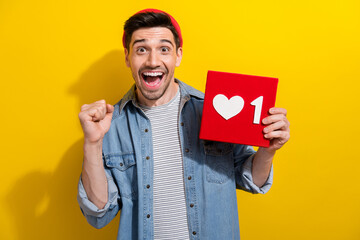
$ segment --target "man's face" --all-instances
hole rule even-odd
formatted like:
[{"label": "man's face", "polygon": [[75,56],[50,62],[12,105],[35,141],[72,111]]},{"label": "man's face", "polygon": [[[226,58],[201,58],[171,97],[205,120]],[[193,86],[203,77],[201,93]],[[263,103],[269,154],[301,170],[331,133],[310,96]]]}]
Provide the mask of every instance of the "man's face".
[{"label": "man's face", "polygon": [[174,73],[175,67],[179,66],[182,58],[182,51],[181,47],[177,50],[172,32],[168,28],[162,27],[154,27],[152,28],[142,28],[133,32],[130,44],[129,49],[125,49],[126,65],[131,68],[132,73],[137,89],[137,96],[140,103],[147,106],[155,106],[164,104],[171,100],[176,94],[178,87],[174,80]]}]

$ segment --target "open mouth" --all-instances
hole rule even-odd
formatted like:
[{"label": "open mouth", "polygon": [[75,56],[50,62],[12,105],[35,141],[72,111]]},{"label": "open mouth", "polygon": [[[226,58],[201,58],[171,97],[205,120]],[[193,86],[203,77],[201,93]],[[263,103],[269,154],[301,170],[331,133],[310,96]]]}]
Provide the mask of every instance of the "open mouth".
[{"label": "open mouth", "polygon": [[160,84],[162,79],[163,79],[164,75],[164,73],[163,72],[155,71],[145,71],[147,72],[143,72],[141,75],[146,85],[151,88],[156,87]]}]

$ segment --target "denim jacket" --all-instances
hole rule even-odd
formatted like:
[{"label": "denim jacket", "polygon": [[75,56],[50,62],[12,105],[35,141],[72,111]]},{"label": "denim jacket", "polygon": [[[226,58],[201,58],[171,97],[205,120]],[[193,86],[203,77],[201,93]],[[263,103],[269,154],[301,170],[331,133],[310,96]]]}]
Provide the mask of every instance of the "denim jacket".
[{"label": "denim jacket", "polygon": [[[179,124],[180,141],[183,160],[185,194],[187,209],[187,217],[190,239],[240,239],[237,204],[236,188],[253,193],[265,193],[270,189],[272,182],[272,169],[266,183],[260,188],[253,184],[251,170],[253,157],[255,152],[251,146],[240,145],[221,142],[207,141],[199,139],[199,135],[203,104],[204,94],[176,79],[179,85],[181,94]],[[153,239],[153,194],[152,190],[153,174],[153,164],[152,131],[150,122],[137,104],[135,98],[135,85],[130,90],[115,106],[111,126],[103,140],[103,160],[108,183],[108,201],[103,209],[99,209],[88,199],[80,178],[78,189],[78,201],[82,211],[89,223],[96,228],[101,228],[108,224],[120,210],[120,221],[117,240],[142,239]]]}]

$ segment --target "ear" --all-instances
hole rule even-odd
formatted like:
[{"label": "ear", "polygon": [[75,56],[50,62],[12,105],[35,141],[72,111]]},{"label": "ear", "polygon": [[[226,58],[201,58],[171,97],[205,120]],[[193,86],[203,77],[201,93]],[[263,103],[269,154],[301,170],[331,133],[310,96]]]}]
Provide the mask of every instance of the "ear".
[{"label": "ear", "polygon": [[177,54],[176,61],[176,67],[179,67],[182,59],[182,47],[179,47],[177,50],[176,56]]},{"label": "ear", "polygon": [[124,48],[125,58],[125,60],[127,67],[130,67],[129,54],[129,52],[127,48]]}]

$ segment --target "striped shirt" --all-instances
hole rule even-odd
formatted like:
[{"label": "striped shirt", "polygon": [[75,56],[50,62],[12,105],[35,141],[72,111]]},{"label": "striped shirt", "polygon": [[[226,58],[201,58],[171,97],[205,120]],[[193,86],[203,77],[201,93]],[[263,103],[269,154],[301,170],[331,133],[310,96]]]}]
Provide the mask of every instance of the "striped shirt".
[{"label": "striped shirt", "polygon": [[154,171],[153,180],[153,203],[154,239],[172,239],[189,239],[184,187],[183,168],[183,163],[179,135],[178,121],[180,98],[179,89],[176,95],[169,103],[160,106],[152,107],[140,106],[150,120],[152,129]]}]

